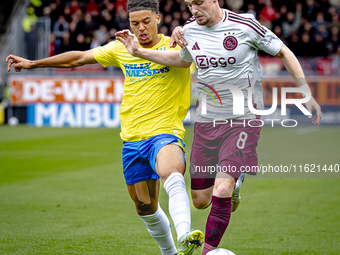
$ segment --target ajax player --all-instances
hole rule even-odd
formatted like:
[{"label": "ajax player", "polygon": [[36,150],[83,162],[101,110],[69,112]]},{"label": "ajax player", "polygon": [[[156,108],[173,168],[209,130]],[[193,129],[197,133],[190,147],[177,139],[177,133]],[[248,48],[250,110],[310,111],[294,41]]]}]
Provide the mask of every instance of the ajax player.
[{"label": "ajax player", "polygon": [[[182,122],[190,105],[190,70],[158,64],[131,56],[122,43],[116,41],[89,51],[77,51],[69,52],[45,59],[32,61],[11,55],[7,58],[9,72],[12,64],[15,70],[48,67],[59,67],[69,68],[98,62],[104,66],[116,66],[121,68],[125,76],[124,93],[120,111],[121,125],[121,137],[124,143],[122,151],[123,163],[123,171],[129,194],[134,202],[138,214],[145,223],[151,236],[155,239],[162,253],[166,255],[183,254],[192,254],[204,241],[204,234],[198,230],[190,231],[191,225],[190,204],[183,175],[185,171],[184,146],[183,139],[185,131]],[[170,38],[157,33],[157,26],[160,22],[159,5],[158,0],[129,0],[127,6],[131,27],[135,34],[141,47],[160,52],[171,51],[179,51],[170,48]],[[177,252],[170,229],[169,221],[158,203],[158,199],[160,183],[159,178],[163,183],[164,188],[169,196],[169,210],[176,230],[179,243]]]},{"label": "ajax player", "polygon": [[[131,54],[163,65],[187,68],[194,61],[198,69],[198,81],[202,89],[199,94],[192,150],[190,161],[191,165],[191,185],[194,207],[202,209],[212,204],[211,210],[206,223],[204,254],[217,247],[229,223],[232,209],[232,195],[235,187],[234,198],[237,199],[240,182],[235,185],[235,181],[245,177],[241,172],[242,167],[257,166],[258,161],[256,149],[261,129],[259,119],[248,109],[248,100],[252,100],[257,107],[263,106],[262,89],[262,75],[257,54],[258,50],[263,50],[271,55],[279,57],[302,91],[305,91],[304,96],[311,94],[310,90],[301,67],[294,54],[269,30],[258,23],[252,15],[247,14],[239,15],[219,7],[217,0],[185,0],[193,16],[185,25],[183,29],[184,40],[180,35],[181,31],[174,36],[174,41],[187,43],[185,49],[164,52],[147,50],[139,47],[135,36],[126,30],[117,33],[118,38],[127,48]],[[246,91],[251,86],[253,93],[252,98],[248,99],[248,93],[242,93],[245,101],[243,114],[233,115],[233,93]],[[312,96],[306,104],[309,113],[315,109],[316,115],[312,121],[313,125],[318,125],[321,118],[321,109]],[[217,104],[205,91],[209,89],[214,92],[220,99]],[[224,170],[213,173],[204,170],[209,167],[216,167]],[[229,120],[221,124],[215,124],[216,120]]]}]

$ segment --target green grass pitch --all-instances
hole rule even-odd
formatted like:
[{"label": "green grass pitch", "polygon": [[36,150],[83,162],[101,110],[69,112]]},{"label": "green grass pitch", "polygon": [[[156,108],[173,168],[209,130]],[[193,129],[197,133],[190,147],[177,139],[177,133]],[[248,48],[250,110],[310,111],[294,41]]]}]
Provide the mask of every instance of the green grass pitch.
[{"label": "green grass pitch", "polygon": [[[128,195],[122,172],[121,155],[122,143],[119,136],[119,129],[89,129],[16,127],[0,126],[0,254],[129,254],[147,255],[160,254],[158,247],[148,233],[144,224],[135,212],[134,205]],[[237,254],[340,254],[340,178],[309,178],[247,178],[241,190],[242,201],[237,211],[233,213],[230,224],[220,246],[231,250]],[[340,143],[339,128],[322,127],[320,128],[263,128],[258,148],[260,163],[277,165],[284,164],[340,164]],[[210,210],[198,210],[192,207],[192,227],[204,230],[206,217]],[[166,192],[161,188],[160,202],[164,211],[168,213]],[[189,156],[190,135],[186,135],[186,139]],[[189,187],[189,176],[186,172],[186,180]],[[340,177],[340,173],[332,174],[336,177]]]}]

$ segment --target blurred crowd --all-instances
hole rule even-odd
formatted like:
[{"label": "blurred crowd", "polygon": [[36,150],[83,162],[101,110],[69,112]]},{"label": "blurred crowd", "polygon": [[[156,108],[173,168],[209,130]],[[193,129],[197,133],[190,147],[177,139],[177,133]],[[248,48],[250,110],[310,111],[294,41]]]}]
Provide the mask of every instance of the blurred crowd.
[{"label": "blurred crowd", "polygon": [[[238,13],[252,13],[260,23],[273,31],[298,56],[306,57],[311,56],[340,56],[340,43],[339,36],[340,24],[339,20],[340,6],[340,0],[219,0],[220,6]],[[115,31],[129,28],[129,21],[126,9],[126,0],[42,0],[42,5],[34,8],[37,16],[51,17],[51,39],[50,56],[71,50],[85,50],[105,44],[113,40]],[[183,0],[160,0],[160,6],[162,21],[159,27],[159,32],[170,36],[172,31],[177,25],[182,25],[192,16]]]},{"label": "blurred crowd", "polygon": [[[252,13],[260,23],[270,29],[298,56],[328,56],[340,51],[339,44],[339,34],[340,24],[339,20],[340,4],[340,0],[306,0],[302,1],[294,0],[259,0],[255,1],[245,0],[243,4],[239,9],[235,6],[236,11],[243,12]],[[238,3],[239,0],[230,2]]]}]

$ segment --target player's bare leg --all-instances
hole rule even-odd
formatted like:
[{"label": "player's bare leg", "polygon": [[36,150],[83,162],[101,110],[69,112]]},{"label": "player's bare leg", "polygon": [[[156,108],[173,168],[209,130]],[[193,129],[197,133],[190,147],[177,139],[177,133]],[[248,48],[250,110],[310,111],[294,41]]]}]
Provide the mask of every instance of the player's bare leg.
[{"label": "player's bare leg", "polygon": [[[209,207],[211,203],[212,194],[213,190],[213,186],[209,188],[201,190],[192,190],[191,193],[193,204],[197,209],[205,209]],[[240,203],[241,196],[240,195],[240,189],[243,182],[245,178],[245,173],[241,174],[235,185],[232,196],[232,212],[236,211]]]},{"label": "player's bare leg", "polygon": [[210,206],[214,187],[213,186],[206,189],[196,190],[191,190],[191,193],[193,204],[197,209],[205,209]]},{"label": "player's bare leg", "polygon": [[153,214],[157,211],[158,207],[158,198],[160,182],[157,180],[150,179],[150,180],[138,182],[132,185],[127,185],[128,191],[131,198],[134,201],[138,215],[149,215]]},{"label": "player's bare leg", "polygon": [[218,246],[225,231],[228,226],[230,220],[231,210],[231,202],[232,198],[231,198],[235,184],[235,179],[225,173],[220,172],[216,174],[215,184],[213,189],[212,200],[212,205],[210,213],[207,220],[206,227],[205,236],[206,234],[204,247],[202,253],[204,255]]},{"label": "player's bare leg", "polygon": [[163,255],[173,255],[177,253],[177,250],[174,244],[173,238],[171,234],[170,225],[169,221],[165,214],[161,208],[158,203],[158,198],[160,182],[159,180],[154,180],[150,179],[150,180],[138,182],[132,185],[127,185],[130,196],[135,203],[136,210],[138,214],[147,226],[148,230],[150,234],[155,240],[159,246]]},{"label": "player's bare leg", "polygon": [[157,155],[155,167],[156,171],[164,185],[165,190],[169,196],[169,209],[170,215],[174,223],[179,243],[179,254],[192,254],[203,243],[204,237],[203,232],[195,230],[190,232],[191,225],[190,204],[183,175],[185,171],[185,167],[184,154],[181,148],[177,145],[173,144],[169,144],[161,148]]}]

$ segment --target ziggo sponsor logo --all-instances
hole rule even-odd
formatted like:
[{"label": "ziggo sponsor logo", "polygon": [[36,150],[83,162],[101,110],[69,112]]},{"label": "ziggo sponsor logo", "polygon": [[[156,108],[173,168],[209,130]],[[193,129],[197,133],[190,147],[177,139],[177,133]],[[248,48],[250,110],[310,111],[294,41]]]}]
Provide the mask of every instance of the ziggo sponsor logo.
[{"label": "ziggo sponsor logo", "polygon": [[199,55],[201,56],[196,56],[196,62],[198,66],[202,69],[206,69],[210,67],[216,68],[220,65],[222,67],[227,67],[228,64],[232,65],[236,63],[236,59],[234,57],[230,57],[227,59],[223,58],[225,57],[216,58],[212,57],[210,58],[205,55]]}]

